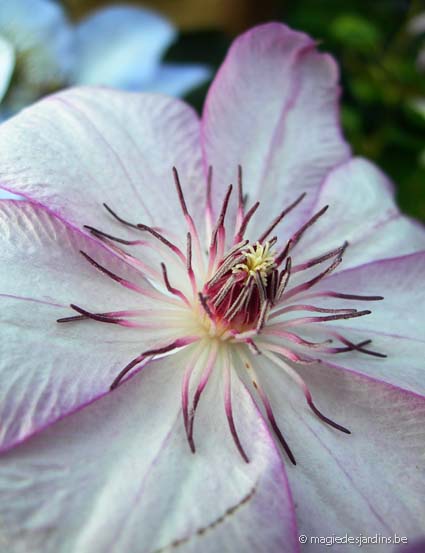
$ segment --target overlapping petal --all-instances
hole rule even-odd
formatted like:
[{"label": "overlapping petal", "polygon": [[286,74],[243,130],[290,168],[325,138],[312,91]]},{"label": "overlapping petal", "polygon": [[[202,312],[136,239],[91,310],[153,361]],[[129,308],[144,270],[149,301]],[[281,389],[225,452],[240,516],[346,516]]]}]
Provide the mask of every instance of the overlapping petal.
[{"label": "overlapping petal", "polygon": [[422,283],[425,278],[425,252],[380,260],[344,270],[323,280],[314,288],[314,293],[330,292],[377,296],[385,296],[381,301],[360,301],[327,297],[317,300],[321,306],[329,308],[353,307],[370,310],[371,314],[364,317],[307,326],[298,328],[304,337],[319,343],[333,334],[342,335],[356,344],[366,340],[373,340],[369,348],[388,357],[384,358],[367,355],[354,351],[337,355],[321,354],[322,360],[334,367],[345,369],[350,372],[364,374],[375,380],[386,382],[401,388],[425,395],[425,374],[423,362],[425,347],[425,329],[419,318],[425,308],[425,301],[421,291]]},{"label": "overlapping petal", "polygon": [[353,319],[349,321],[349,326],[374,334],[390,335],[397,339],[398,336],[425,341],[425,327],[418,322],[418,314],[422,314],[425,300],[421,290],[425,275],[425,252],[419,252],[410,255],[376,261],[346,270],[331,276],[321,282],[317,286],[317,291],[330,290],[338,292],[349,291],[353,294],[364,294],[367,290],[367,295],[379,295],[384,296],[384,300],[373,303],[372,314],[362,319]]},{"label": "overlapping petal", "polygon": [[56,323],[56,319],[75,314],[68,306],[72,303],[97,313],[112,310],[145,309],[147,322],[151,319],[149,312],[153,303],[149,298],[128,290],[99,272],[85,260],[78,250],[84,251],[116,274],[131,281],[143,289],[150,288],[139,274],[102,246],[46,212],[25,202],[1,201],[0,206],[1,247],[0,252],[2,270],[0,274],[0,319],[2,339],[0,346],[0,371],[1,375],[0,426],[1,448],[8,448],[67,414],[81,407],[107,392],[112,382],[121,369],[149,345],[155,345],[162,340],[175,338],[169,326],[153,330],[123,328],[116,325],[88,322],[70,323],[65,327]]},{"label": "overlapping petal", "polygon": [[344,255],[344,262],[337,270],[344,270],[351,266],[361,265],[372,260],[399,256],[425,250],[425,227],[403,215],[395,203],[393,185],[385,175],[369,161],[359,158],[354,158],[330,172],[321,187],[315,203],[311,208],[310,216],[328,204],[329,210],[315,223],[313,228],[305,236],[296,249],[294,255],[303,259],[317,256],[319,247],[324,253],[340,246],[344,241],[348,241],[349,245]]},{"label": "overlapping petal", "polygon": [[[346,160],[351,153],[341,134],[338,119],[337,102],[339,94],[337,66],[331,57],[316,51],[314,42],[305,34],[293,31],[282,25],[271,23],[247,32],[235,41],[208,94],[204,110],[202,131],[205,163],[213,165],[215,185],[222,191],[216,201],[221,199],[224,190],[231,182],[235,183],[238,163],[243,166],[245,187],[250,203],[259,198],[270,219],[304,191],[309,193],[298,212],[298,221],[313,203],[321,181],[332,167]],[[291,228],[283,223],[282,230]]]},{"label": "overlapping petal", "polygon": [[80,412],[71,416],[3,456],[0,471],[1,510],[0,527],[3,543],[9,553],[30,550],[35,553],[54,553],[71,550],[81,553],[118,553],[124,551],[135,553],[164,552],[176,547],[183,552],[240,551],[266,553],[273,551],[298,552],[297,533],[291,497],[281,459],[262,420],[245,389],[236,382],[232,392],[239,433],[251,458],[248,466],[239,456],[230,435],[223,430],[226,424],[222,410],[212,408],[223,394],[217,382],[210,382],[200,405],[196,423],[198,450],[194,456],[190,451],[184,435],[179,392],[181,372],[188,354],[181,352],[172,357],[156,361],[129,383]]},{"label": "overlapping petal", "polygon": [[[41,101],[4,124],[0,129],[0,149],[2,153],[0,172],[0,186],[29,198],[48,207],[80,226],[87,224],[104,228],[110,224],[110,217],[101,205],[105,202],[122,216],[135,222],[163,226],[172,232],[180,228],[181,214],[178,201],[169,201],[169,195],[175,195],[171,169],[174,164],[178,167],[183,185],[188,192],[190,208],[204,201],[205,181],[201,171],[199,143],[199,122],[193,110],[178,100],[152,95],[143,95],[103,89],[82,88],[69,90]],[[202,214],[198,209],[198,217],[202,220]]]},{"label": "overlapping petal", "polygon": [[[408,537],[410,542],[423,533],[423,496],[425,489],[422,469],[425,433],[425,403],[421,397],[381,382],[375,382],[363,376],[350,374],[322,365],[297,369],[309,386],[317,406],[328,416],[349,428],[353,434],[346,436],[324,424],[309,409],[300,390],[291,390],[291,385],[277,369],[259,360],[262,366],[259,370],[274,407],[277,420],[297,459],[297,467],[289,476],[292,491],[297,499],[297,517],[300,533],[309,536],[361,536],[373,536],[379,533],[384,536],[393,537],[395,533]],[[319,546],[308,542],[303,550],[315,552]],[[345,551],[358,551],[358,545],[343,545]],[[374,545],[377,551],[388,551],[388,545]]]}]

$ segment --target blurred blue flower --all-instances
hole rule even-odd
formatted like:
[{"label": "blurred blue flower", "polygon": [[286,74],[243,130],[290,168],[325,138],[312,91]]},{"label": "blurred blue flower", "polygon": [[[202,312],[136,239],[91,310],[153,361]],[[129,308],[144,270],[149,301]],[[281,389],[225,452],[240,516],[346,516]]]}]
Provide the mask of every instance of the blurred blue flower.
[{"label": "blurred blue flower", "polygon": [[208,78],[211,72],[204,66],[189,64],[162,64],[160,60],[165,51],[175,38],[176,31],[170,23],[152,11],[128,6],[114,6],[97,11],[75,26],[70,23],[60,5],[52,0],[0,0],[0,120],[7,118],[44,95],[60,88],[78,84],[102,85],[132,90],[146,90],[174,95],[181,95]]}]

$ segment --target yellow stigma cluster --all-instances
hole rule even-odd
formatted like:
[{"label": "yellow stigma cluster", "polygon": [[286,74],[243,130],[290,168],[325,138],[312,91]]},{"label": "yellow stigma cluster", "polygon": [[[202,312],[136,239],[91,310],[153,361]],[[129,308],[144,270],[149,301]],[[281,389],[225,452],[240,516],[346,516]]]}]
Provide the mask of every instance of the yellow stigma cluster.
[{"label": "yellow stigma cluster", "polygon": [[267,240],[263,245],[258,242],[254,245],[250,245],[244,252],[242,252],[245,257],[245,262],[237,264],[232,270],[233,273],[244,271],[250,276],[254,277],[258,272],[264,285],[267,286],[267,277],[270,272],[275,266],[275,261],[274,252],[272,252],[270,243]]}]

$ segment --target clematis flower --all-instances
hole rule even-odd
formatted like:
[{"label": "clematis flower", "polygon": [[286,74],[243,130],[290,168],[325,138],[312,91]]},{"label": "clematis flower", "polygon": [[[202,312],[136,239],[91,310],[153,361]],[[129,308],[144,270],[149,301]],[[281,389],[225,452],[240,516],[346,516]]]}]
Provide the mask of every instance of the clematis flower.
[{"label": "clematis flower", "polygon": [[[0,526],[6,551],[151,553],[200,551],[299,552],[299,534],[313,536],[370,534],[420,536],[424,531],[423,474],[425,415],[423,295],[425,232],[421,225],[401,215],[394,202],[392,184],[372,163],[352,156],[338,126],[338,69],[330,56],[317,52],[313,39],[279,24],[265,24],[236,39],[209,92],[201,121],[182,101],[153,95],[81,88],[50,96],[4,124],[0,130],[0,185],[30,201],[1,201],[1,410]],[[304,550],[318,550],[307,538]]]},{"label": "clematis flower", "polygon": [[176,31],[170,23],[158,15],[148,10],[127,6],[113,6],[95,12],[76,26],[72,26],[60,5],[53,0],[0,0],[0,119],[7,118],[47,93],[75,84],[105,85],[131,90],[147,90],[180,96],[209,77],[209,70],[204,66],[192,64],[161,64],[160,59],[175,37]]}]

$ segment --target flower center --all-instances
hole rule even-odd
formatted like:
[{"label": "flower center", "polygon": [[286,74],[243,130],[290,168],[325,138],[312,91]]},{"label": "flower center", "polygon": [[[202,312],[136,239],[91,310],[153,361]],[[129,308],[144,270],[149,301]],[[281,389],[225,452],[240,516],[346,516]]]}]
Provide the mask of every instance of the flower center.
[{"label": "flower center", "polygon": [[279,285],[284,277],[284,271],[279,275],[272,246],[276,243],[276,238],[262,243],[258,242],[254,245],[247,245],[245,240],[238,244],[229,251],[220,262],[214,274],[204,287],[203,292],[204,299],[215,322],[220,326],[229,327],[240,332],[256,327],[263,317],[269,306],[274,304],[280,293]]},{"label": "flower center", "polygon": [[242,251],[242,255],[245,257],[245,261],[239,263],[232,268],[232,272],[236,274],[242,272],[246,272],[248,276],[256,277],[256,273],[259,273],[261,279],[264,286],[267,286],[267,277],[275,266],[275,259],[274,255],[271,251],[271,243],[267,240],[264,245],[263,245],[258,242],[254,246],[250,245],[247,250]]},{"label": "flower center", "polygon": [[[360,310],[347,305],[346,301],[368,302],[382,300],[382,296],[367,296],[313,288],[341,264],[347,243],[296,265],[292,265],[293,251],[304,235],[327,210],[327,205],[315,213],[290,238],[277,254],[277,237],[268,238],[285,216],[303,200],[305,194],[301,194],[292,204],[282,210],[254,243],[244,238],[248,224],[259,206],[257,201],[246,213],[242,189],[242,171],[239,167],[238,180],[238,204],[235,227],[224,224],[232,187],[228,188],[218,218],[213,226],[211,198],[211,170],[208,177],[205,215],[207,241],[207,256],[197,228],[187,208],[177,171],[173,169],[177,193],[187,228],[185,252],[157,228],[124,220],[104,203],[109,214],[134,234],[135,240],[117,237],[90,226],[86,227],[92,234],[109,245],[123,260],[139,271],[153,287],[142,287],[115,274],[85,253],[80,252],[98,271],[151,303],[150,309],[136,309],[93,313],[72,303],[76,315],[59,319],[60,324],[88,319],[150,332],[154,346],[144,351],[125,366],[111,384],[111,390],[117,387],[129,374],[141,369],[158,355],[168,354],[180,348],[193,348],[182,378],[182,411],[188,442],[194,453],[193,422],[199,400],[214,368],[221,371],[224,381],[224,407],[233,439],[243,459],[248,462],[248,458],[238,437],[232,411],[231,375],[235,374],[245,384],[250,382],[263,407],[275,435],[294,465],[295,459],[275,420],[271,404],[256,372],[258,355],[276,370],[283,371],[302,391],[309,407],[320,420],[335,429],[348,434],[349,430],[325,416],[314,403],[307,385],[296,370],[297,364],[319,364],[324,356],[355,352],[382,358],[386,355],[367,348],[371,339],[355,343],[342,332],[322,324],[364,316],[371,313],[370,309]],[[134,256],[127,248],[147,247],[154,250],[155,256]],[[190,406],[190,384],[192,378],[199,378]],[[315,338],[318,323],[326,333],[324,338]],[[343,302],[338,306],[326,304],[329,300]]]}]

